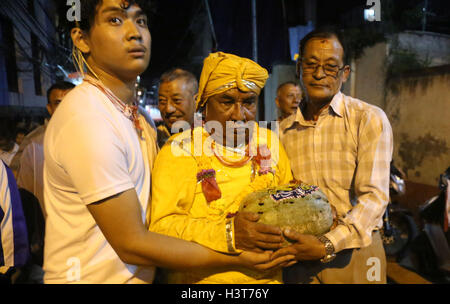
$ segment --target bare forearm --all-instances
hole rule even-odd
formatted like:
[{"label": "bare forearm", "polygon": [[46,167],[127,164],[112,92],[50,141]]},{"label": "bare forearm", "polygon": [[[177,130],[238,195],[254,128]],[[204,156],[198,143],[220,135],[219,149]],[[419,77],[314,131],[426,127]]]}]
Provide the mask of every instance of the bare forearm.
[{"label": "bare forearm", "polygon": [[122,259],[127,263],[137,265],[152,265],[171,269],[184,270],[188,270],[201,267],[214,267],[233,266],[238,264],[238,257],[219,253],[198,244],[148,231],[147,231],[128,243],[129,245],[122,255]]},{"label": "bare forearm", "polygon": [[[172,214],[165,214],[165,216],[156,219],[152,218],[150,229],[151,231],[200,244],[215,251],[222,252],[228,252],[225,229],[225,219],[212,220],[205,218],[192,218],[188,215]],[[162,212],[158,209],[158,213],[161,217]]]},{"label": "bare forearm", "polygon": [[231,266],[239,263],[239,258],[220,254],[212,250],[195,243],[172,237],[152,232],[147,230],[142,222],[137,196],[134,189],[130,189],[120,194],[102,201],[88,205],[88,208],[108,241],[121,259],[123,261],[128,264],[139,265],[153,265],[162,267],[182,270],[186,270],[199,267],[208,267]]}]

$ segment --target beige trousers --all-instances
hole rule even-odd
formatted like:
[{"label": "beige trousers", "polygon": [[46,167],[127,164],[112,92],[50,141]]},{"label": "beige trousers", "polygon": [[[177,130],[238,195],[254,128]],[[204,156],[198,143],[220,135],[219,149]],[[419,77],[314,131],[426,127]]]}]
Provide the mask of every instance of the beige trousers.
[{"label": "beige trousers", "polygon": [[386,284],[386,257],[380,233],[377,231],[372,234],[372,243],[368,247],[355,249],[349,249],[339,252],[334,260],[328,263],[324,264],[319,261],[307,262],[299,262],[295,265],[284,270],[283,275],[284,282],[287,284],[364,284]]}]

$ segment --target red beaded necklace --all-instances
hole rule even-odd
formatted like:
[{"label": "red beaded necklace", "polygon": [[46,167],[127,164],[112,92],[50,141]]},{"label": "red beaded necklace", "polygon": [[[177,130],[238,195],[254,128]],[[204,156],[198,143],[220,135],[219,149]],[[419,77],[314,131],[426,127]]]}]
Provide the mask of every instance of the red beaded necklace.
[{"label": "red beaded necklace", "polygon": [[111,90],[104,86],[100,81],[93,78],[87,75],[83,79],[96,87],[106,95],[106,96],[119,111],[126,117],[132,121],[134,126],[140,137],[142,136],[142,132],[143,130],[139,122],[136,102],[134,100],[134,105],[129,105],[123,102],[116,96],[114,94]]}]

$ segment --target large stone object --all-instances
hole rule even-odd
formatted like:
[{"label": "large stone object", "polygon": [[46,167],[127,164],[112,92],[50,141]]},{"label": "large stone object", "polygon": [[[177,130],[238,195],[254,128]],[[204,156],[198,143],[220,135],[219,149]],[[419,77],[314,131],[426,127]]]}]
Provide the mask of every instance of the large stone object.
[{"label": "large stone object", "polygon": [[[252,212],[257,213],[261,216],[258,222],[271,225],[277,226],[283,229],[289,227],[303,234],[309,234],[317,236],[321,235],[329,231],[333,223],[333,212],[326,196],[318,187],[302,183],[275,187],[270,188],[252,193],[246,196],[243,200],[240,207],[240,212]],[[285,245],[290,244],[285,241]]]}]

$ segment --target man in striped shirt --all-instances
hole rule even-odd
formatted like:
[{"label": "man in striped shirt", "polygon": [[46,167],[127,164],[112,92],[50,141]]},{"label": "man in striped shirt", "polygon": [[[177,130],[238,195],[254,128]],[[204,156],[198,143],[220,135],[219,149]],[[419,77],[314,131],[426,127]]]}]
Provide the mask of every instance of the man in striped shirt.
[{"label": "man in striped shirt", "polygon": [[287,249],[295,253],[298,260],[305,261],[286,273],[286,282],[345,283],[386,283],[386,260],[382,242],[378,230],[382,225],[382,216],[388,203],[389,191],[389,166],[392,155],[392,132],[390,124],[384,112],[379,108],[354,98],[347,96],[340,92],[341,87],[350,74],[350,67],[344,64],[344,49],[339,34],[330,31],[316,30],[305,36],[300,43],[300,55],[297,65],[297,71],[307,93],[307,101],[302,103],[296,113],[285,119],[280,125],[280,138],[290,159],[294,177],[307,183],[317,185],[324,191],[332,205],[336,208],[339,220],[337,226],[320,238],[286,231],[287,236],[298,242]]},{"label": "man in striped shirt", "polygon": [[25,265],[29,258],[29,251],[27,229],[21,201],[17,186],[12,171],[8,168],[4,162],[0,160],[0,281],[8,280],[8,270],[12,267],[19,267]]}]

